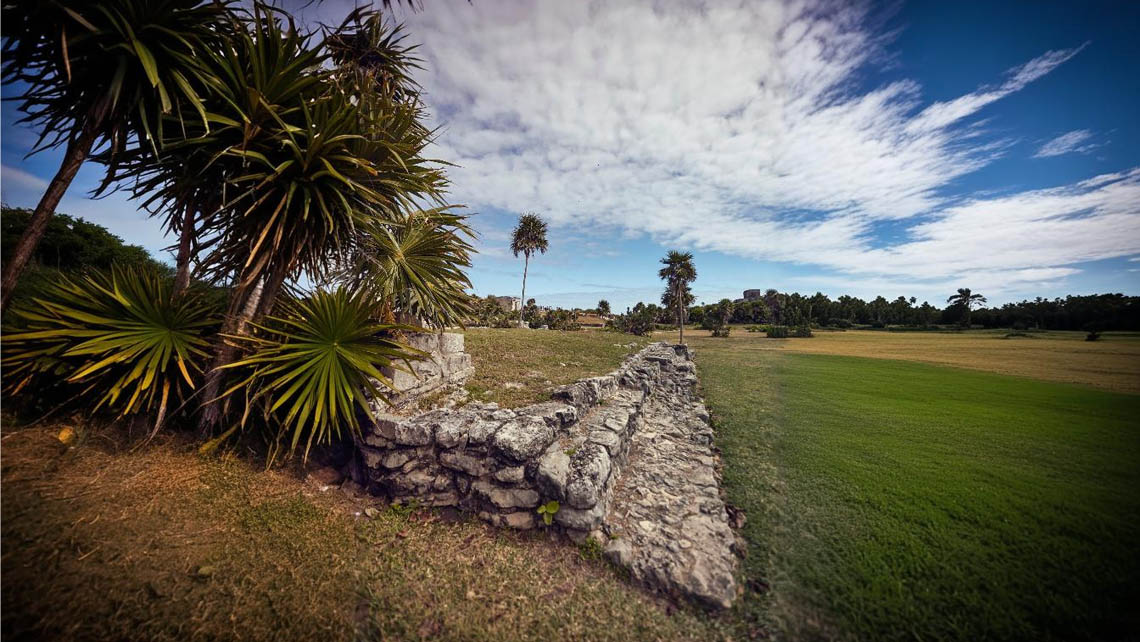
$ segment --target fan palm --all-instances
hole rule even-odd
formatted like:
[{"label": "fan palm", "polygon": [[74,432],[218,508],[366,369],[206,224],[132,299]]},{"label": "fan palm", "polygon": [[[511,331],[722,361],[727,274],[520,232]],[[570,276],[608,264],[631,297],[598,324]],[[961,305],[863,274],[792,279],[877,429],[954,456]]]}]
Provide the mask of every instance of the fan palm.
[{"label": "fan palm", "polygon": [[952,305],[962,305],[965,310],[964,324],[967,329],[971,324],[971,315],[972,307],[976,304],[986,303],[986,299],[983,295],[974,293],[968,288],[959,288],[956,294],[948,297],[947,302]]},{"label": "fan palm", "polygon": [[13,314],[25,326],[3,335],[5,378],[10,392],[15,393],[40,375],[85,385],[83,392],[99,396],[95,409],[105,406],[124,415],[153,411],[157,405],[157,416],[152,435],[162,426],[170,399],[182,400],[195,386],[195,379],[201,372],[209,342],[203,334],[215,330],[219,322],[216,306],[194,292],[175,297],[170,279],[142,267],[122,268],[116,266],[109,272],[99,272],[74,280],[64,277],[47,288],[29,308],[14,307]]},{"label": "fan palm", "polygon": [[4,269],[0,306],[7,308],[11,293],[62,196],[93,149],[104,145],[110,150],[107,176],[115,177],[114,152],[131,140],[139,140],[157,152],[157,142],[162,139],[162,114],[175,112],[187,106],[205,120],[205,108],[200,97],[215,81],[202,64],[201,54],[222,40],[227,30],[229,0],[21,0],[3,4],[3,82],[25,85],[18,99],[24,121],[41,131],[34,152],[66,145],[62,162],[35,209],[32,220]]},{"label": "fan palm", "polygon": [[675,308],[677,324],[679,329],[679,343],[684,344],[683,333],[684,327],[686,298],[690,297],[688,284],[696,279],[697,273],[692,261],[693,257],[690,252],[681,252],[673,250],[669,252],[660,262],[665,266],[659,270],[659,277],[666,281],[668,293],[671,293]]},{"label": "fan palm", "polygon": [[474,251],[467,239],[473,236],[463,216],[451,213],[444,207],[413,213],[396,222],[371,225],[364,233],[344,277],[355,289],[367,289],[383,306],[382,317],[387,319],[395,312],[403,313],[403,321],[436,327],[460,324],[472,313],[471,299],[465,290],[472,286],[464,270],[470,267],[470,254]]},{"label": "fan palm", "polygon": [[409,359],[422,357],[424,353],[387,338],[391,331],[402,327],[372,321],[372,303],[368,292],[341,287],[331,291],[318,291],[307,297],[286,299],[279,316],[270,316],[254,325],[259,332],[251,336],[234,336],[230,338],[254,348],[250,356],[223,367],[244,370],[248,373],[222,395],[227,396],[239,390],[248,390],[247,412],[252,405],[262,402],[267,418],[280,423],[280,436],[288,436],[291,454],[304,437],[306,458],[311,444],[326,442],[341,435],[342,426],[358,437],[359,429],[356,410],[370,415],[369,400],[385,398],[379,386],[391,387],[391,381],[381,373],[381,369]]},{"label": "fan palm", "polygon": [[[536,252],[544,254],[548,250],[547,231],[547,223],[535,213],[524,213],[520,218],[512,234],[511,249],[514,256],[518,257],[520,253],[524,255],[524,270],[520,302],[526,300],[525,289],[530,257]],[[522,306],[520,306],[519,325],[523,324],[523,313]]]}]

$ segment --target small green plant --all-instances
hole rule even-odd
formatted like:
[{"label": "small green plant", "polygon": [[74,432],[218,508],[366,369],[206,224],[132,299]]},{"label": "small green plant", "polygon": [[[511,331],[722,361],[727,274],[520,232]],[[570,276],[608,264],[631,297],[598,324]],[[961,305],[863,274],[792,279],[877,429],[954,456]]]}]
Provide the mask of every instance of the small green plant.
[{"label": "small green plant", "polygon": [[579,555],[583,560],[592,561],[596,561],[602,558],[603,551],[601,543],[593,537],[587,537],[582,543],[578,545],[578,551]]},{"label": "small green plant", "polygon": [[711,336],[716,337],[727,338],[731,331],[731,326],[724,325],[717,328],[712,331]]},{"label": "small green plant", "polygon": [[786,326],[782,326],[772,325],[767,328],[766,333],[768,338],[789,338],[789,328]]},{"label": "small green plant", "polygon": [[541,515],[544,523],[548,526],[552,524],[554,516],[560,510],[560,505],[558,501],[552,500],[539,506],[536,512]]}]

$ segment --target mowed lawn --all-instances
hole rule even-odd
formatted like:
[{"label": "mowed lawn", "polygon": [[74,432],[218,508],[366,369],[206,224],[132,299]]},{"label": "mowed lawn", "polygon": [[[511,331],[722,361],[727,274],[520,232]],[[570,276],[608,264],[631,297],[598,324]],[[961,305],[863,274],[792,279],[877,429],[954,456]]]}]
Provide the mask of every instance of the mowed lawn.
[{"label": "mowed lawn", "polygon": [[728,339],[694,338],[700,375],[718,429],[728,499],[749,513],[744,533],[750,545],[745,567],[750,587],[738,613],[753,629],[779,632],[789,639],[911,640],[1078,640],[1135,639],[1140,632],[1136,614],[1140,596],[1140,396],[1098,389],[898,360],[798,353],[772,348],[771,341],[747,334]]}]

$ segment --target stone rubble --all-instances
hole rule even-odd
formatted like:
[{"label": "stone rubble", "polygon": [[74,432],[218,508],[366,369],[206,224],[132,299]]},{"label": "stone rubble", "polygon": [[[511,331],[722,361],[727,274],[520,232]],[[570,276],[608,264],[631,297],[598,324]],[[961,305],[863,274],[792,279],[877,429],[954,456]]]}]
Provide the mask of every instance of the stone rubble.
[{"label": "stone rubble", "polygon": [[695,369],[687,347],[656,342],[631,357],[611,374],[584,379],[555,390],[550,401],[515,409],[501,409],[494,403],[470,403],[460,408],[435,410],[412,417],[395,416],[376,403],[360,449],[367,472],[370,491],[400,502],[465,510],[496,526],[529,530],[542,524],[535,508],[552,500],[560,503],[553,522],[576,542],[595,537],[613,562],[629,568],[632,578],[667,594],[687,597],[713,608],[728,608],[736,596],[734,540],[724,503],[719,496],[717,465],[707,413],[697,393]]}]

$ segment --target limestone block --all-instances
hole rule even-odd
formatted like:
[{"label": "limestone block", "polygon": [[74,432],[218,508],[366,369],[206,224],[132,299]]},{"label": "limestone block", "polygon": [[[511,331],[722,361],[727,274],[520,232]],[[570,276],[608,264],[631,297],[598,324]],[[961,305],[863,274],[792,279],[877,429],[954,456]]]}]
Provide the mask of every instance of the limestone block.
[{"label": "limestone block", "polygon": [[606,449],[596,444],[587,443],[572,457],[566,488],[566,502],[575,508],[587,509],[597,504],[604,492],[611,472],[611,460]]},{"label": "limestone block", "polygon": [[522,416],[504,423],[492,437],[492,445],[498,453],[513,460],[521,462],[536,457],[546,449],[554,439],[554,432],[542,418]]},{"label": "limestone block", "polygon": [[502,509],[519,508],[532,508],[538,505],[540,497],[536,491],[526,488],[501,488],[483,479],[472,484],[472,489],[476,494],[490,502],[498,508]]},{"label": "limestone block", "polygon": [[564,451],[561,445],[557,442],[552,444],[548,448],[539,462],[536,473],[536,480],[543,493],[559,501],[565,501],[565,491],[570,465],[570,458]]}]

